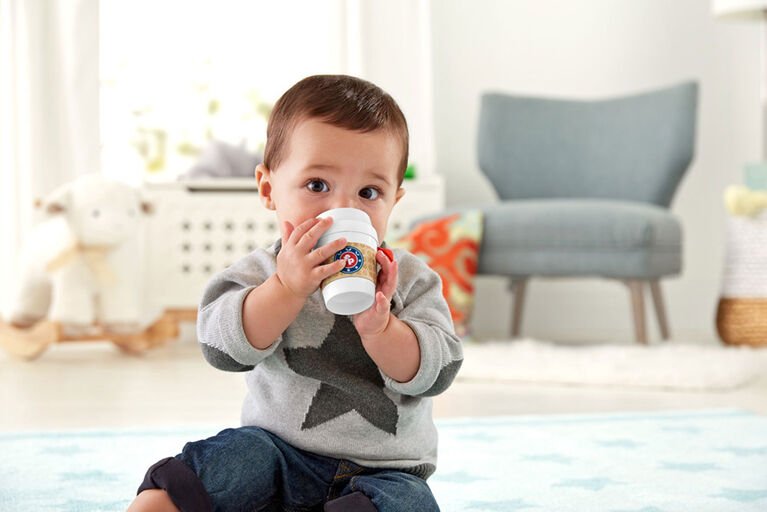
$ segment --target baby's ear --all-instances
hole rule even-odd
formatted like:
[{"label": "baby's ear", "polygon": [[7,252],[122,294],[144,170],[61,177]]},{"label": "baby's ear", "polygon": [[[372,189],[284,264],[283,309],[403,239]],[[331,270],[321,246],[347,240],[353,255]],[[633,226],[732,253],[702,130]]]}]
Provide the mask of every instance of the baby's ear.
[{"label": "baby's ear", "polygon": [[256,165],[255,176],[257,183],[259,196],[262,203],[267,209],[275,210],[274,200],[271,196],[272,192],[272,185],[270,181],[272,176],[271,171],[262,164]]},{"label": "baby's ear", "polygon": [[399,187],[396,193],[395,198],[395,204],[400,201],[405,194],[406,192],[405,188]]}]

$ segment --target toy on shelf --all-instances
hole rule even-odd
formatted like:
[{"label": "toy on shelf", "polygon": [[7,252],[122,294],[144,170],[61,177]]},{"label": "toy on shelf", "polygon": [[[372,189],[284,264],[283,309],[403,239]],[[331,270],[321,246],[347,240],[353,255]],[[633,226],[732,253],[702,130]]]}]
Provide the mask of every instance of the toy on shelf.
[{"label": "toy on shelf", "polygon": [[36,204],[43,216],[26,238],[19,260],[19,270],[6,320],[0,320],[0,346],[13,355],[27,359],[36,358],[55,341],[109,339],[128,352],[139,352],[177,336],[177,318],[187,318],[189,314],[177,315],[168,313],[145,329],[142,325],[142,252],[140,240],[142,216],[152,212],[151,204],[142,201],[138,190],[126,184],[96,175],[89,175],[61,187]]},{"label": "toy on shelf", "polygon": [[725,205],[730,215],[737,217],[754,217],[762,211],[767,209],[767,191],[761,190],[752,190],[748,187],[732,185],[726,188],[724,197],[725,199]]}]

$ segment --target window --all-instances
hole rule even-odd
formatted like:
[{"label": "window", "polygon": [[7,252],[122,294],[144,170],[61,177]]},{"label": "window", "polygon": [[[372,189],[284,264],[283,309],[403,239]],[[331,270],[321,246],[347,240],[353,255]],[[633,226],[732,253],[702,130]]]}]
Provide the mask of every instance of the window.
[{"label": "window", "polygon": [[105,174],[135,182],[175,179],[189,169],[212,139],[241,146],[251,152],[261,152],[265,141],[266,119],[271,106],[284,91],[299,79],[314,73],[346,73],[345,0],[273,2],[264,0],[185,2],[135,0],[130,2],[100,2],[100,122],[103,170]]}]

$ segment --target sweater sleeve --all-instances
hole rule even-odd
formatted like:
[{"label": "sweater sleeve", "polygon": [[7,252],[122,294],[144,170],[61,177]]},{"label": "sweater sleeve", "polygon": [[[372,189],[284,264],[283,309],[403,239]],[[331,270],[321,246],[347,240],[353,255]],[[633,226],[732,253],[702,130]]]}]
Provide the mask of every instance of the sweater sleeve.
[{"label": "sweater sleeve", "polygon": [[438,274],[417,257],[402,249],[397,249],[394,254],[399,264],[398,286],[393,299],[394,305],[392,311],[395,316],[407,324],[413,331],[418,339],[421,360],[418,372],[409,382],[399,383],[382,372],[385,384],[391,390],[405,395],[418,396],[432,396],[440,394],[448,388],[457,374],[463,360],[463,353],[460,339],[456,336],[449,308],[442,294],[442,281]]},{"label": "sweater sleeve", "polygon": [[252,369],[276,350],[282,340],[282,336],[278,337],[271,346],[263,350],[257,349],[250,344],[245,334],[242,322],[242,310],[245,297],[251,290],[264,282],[275,271],[274,255],[265,250],[260,249],[255,251],[214,277],[205,287],[198,312],[197,327],[198,341],[204,356],[211,365],[224,371],[247,371]]}]

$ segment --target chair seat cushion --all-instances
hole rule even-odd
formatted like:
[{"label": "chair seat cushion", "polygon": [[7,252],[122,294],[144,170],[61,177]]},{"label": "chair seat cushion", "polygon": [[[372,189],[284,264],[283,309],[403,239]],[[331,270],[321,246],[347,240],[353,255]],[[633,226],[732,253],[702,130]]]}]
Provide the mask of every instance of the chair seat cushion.
[{"label": "chair seat cushion", "polygon": [[677,218],[664,208],[645,203],[596,199],[547,199],[509,201],[483,208],[485,215],[484,235],[481,246],[478,270],[480,274],[519,276],[601,276],[615,278],[649,279],[679,273],[681,269],[681,226]]}]

